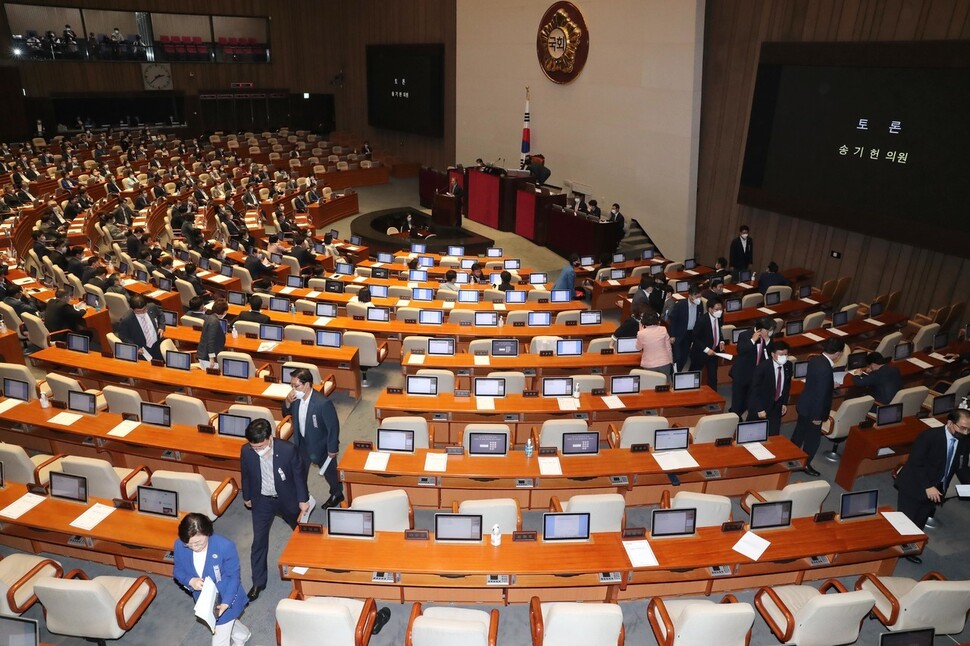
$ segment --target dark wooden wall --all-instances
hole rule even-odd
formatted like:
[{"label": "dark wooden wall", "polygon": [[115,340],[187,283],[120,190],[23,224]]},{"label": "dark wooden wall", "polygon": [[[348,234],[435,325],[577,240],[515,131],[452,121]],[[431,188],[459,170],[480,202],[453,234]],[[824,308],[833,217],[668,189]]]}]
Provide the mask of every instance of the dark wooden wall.
[{"label": "dark wooden wall", "polygon": [[[310,0],[205,0],[166,0],[163,9],[149,0],[33,0],[31,4],[89,7],[108,10],[157,11],[270,17],[271,64],[221,64],[173,63],[174,90],[187,96],[187,109],[191,110],[200,91],[229,88],[230,82],[253,82],[256,89],[287,89],[295,93],[334,93],[338,130],[369,139],[375,147],[409,160],[440,166],[454,162],[455,62],[456,9],[453,0],[357,0],[353,2]],[[364,45],[371,43],[412,43],[437,42],[445,43],[445,137],[438,139],[369,129],[366,115],[366,66]],[[34,98],[69,93],[143,92],[140,66],[136,63],[86,62],[18,62],[27,96]],[[1,47],[0,64],[12,64],[8,47]],[[0,35],[9,34],[5,13],[0,11]],[[330,83],[341,69],[345,73],[343,87]]]},{"label": "dark wooden wall", "polygon": [[[761,268],[773,259],[783,266],[805,266],[817,270],[817,286],[827,279],[847,275],[854,277],[846,302],[865,301],[892,289],[902,289],[902,308],[909,313],[952,302],[966,300],[970,281],[970,259],[959,258],[737,204],[736,200],[760,45],[767,41],[885,41],[970,39],[970,0],[707,0],[698,186],[696,253],[706,261],[726,254],[729,242],[743,222],[749,225],[756,243],[756,262]],[[842,259],[830,259],[830,250],[842,251]]]}]

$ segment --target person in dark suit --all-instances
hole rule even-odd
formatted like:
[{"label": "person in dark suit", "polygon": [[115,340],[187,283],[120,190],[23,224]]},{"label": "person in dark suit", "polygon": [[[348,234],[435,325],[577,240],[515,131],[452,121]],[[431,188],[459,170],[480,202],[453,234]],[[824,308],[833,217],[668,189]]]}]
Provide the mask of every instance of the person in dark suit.
[{"label": "person in dark suit", "polygon": [[753,240],[749,234],[749,227],[746,225],[742,225],[739,230],[739,236],[735,238],[731,241],[729,253],[730,265],[735,275],[742,271],[746,271],[753,263]]},{"label": "person in dark suit", "polygon": [[809,359],[804,389],[798,400],[796,407],[798,416],[791,440],[796,446],[804,450],[808,457],[805,471],[809,476],[817,477],[821,474],[812,467],[811,462],[817,452],[821,439],[821,425],[830,415],[834,386],[834,364],[840,357],[846,344],[840,338],[829,338],[824,342],[823,353]]},{"label": "person in dark suit", "polygon": [[301,268],[313,266],[316,262],[314,256],[307,247],[308,243],[308,239],[303,236],[300,232],[294,234],[291,248],[284,254],[292,256],[296,259]]},{"label": "person in dark suit", "polygon": [[108,175],[105,186],[106,192],[110,195],[115,195],[121,193],[121,187],[117,183],[116,178],[112,175]]},{"label": "person in dark suit", "polygon": [[248,270],[253,281],[259,280],[264,277],[270,277],[275,269],[275,266],[271,264],[263,264],[263,254],[254,250],[254,253],[249,254],[244,263],[244,267]]},{"label": "person in dark suit", "polygon": [[126,253],[134,259],[138,258],[143,245],[144,229],[141,227],[137,227],[126,237]]},{"label": "person in dark suit", "polygon": [[789,347],[785,341],[779,341],[772,344],[770,358],[760,362],[754,370],[746,404],[747,411],[747,421],[753,421],[757,419],[767,419],[769,435],[780,435],[781,418],[787,413],[793,369],[792,364],[788,361]]},{"label": "person in dark suit", "polygon": [[222,328],[221,320],[225,318],[228,309],[228,304],[225,300],[219,299],[214,302],[209,314],[204,317],[204,321],[197,350],[197,357],[203,368],[212,367],[218,354],[225,349],[225,334]]},{"label": "person in dark suit", "polygon": [[248,443],[241,448],[240,459],[242,486],[242,496],[245,507],[252,510],[253,536],[251,558],[253,585],[247,595],[250,601],[255,601],[267,583],[267,558],[270,528],[276,516],[280,516],[294,530],[299,516],[309,509],[309,494],[303,460],[295,446],[284,440],[273,438],[273,428],[266,419],[256,419],[249,424],[245,432]]},{"label": "person in dark suit", "polygon": [[260,311],[262,307],[262,298],[257,295],[251,295],[248,300],[248,305],[250,306],[250,310],[242,312],[236,317],[235,321],[252,322],[260,324],[266,324],[271,322],[270,317]]},{"label": "person in dark suit", "polygon": [[239,557],[235,544],[228,538],[215,534],[211,520],[203,514],[192,512],[183,517],[178,526],[178,539],[174,542],[173,553],[174,558],[173,577],[180,586],[192,594],[193,599],[197,601],[206,578],[211,579],[216,585],[221,602],[216,609],[217,619],[212,641],[213,646],[231,643],[235,645],[244,644],[251,636],[250,630],[238,619],[248,602],[241,580]]},{"label": "person in dark suit", "polygon": [[863,370],[853,374],[853,385],[866,388],[869,394],[873,396],[877,405],[884,405],[890,403],[897,393],[902,388],[903,382],[899,368],[891,364],[889,359],[885,358],[878,352],[871,352],[866,356],[867,367]]},{"label": "person in dark suit", "polygon": [[721,319],[723,315],[723,303],[718,299],[709,299],[706,305],[707,312],[695,325],[690,354],[691,370],[703,370],[706,384],[716,391],[717,385],[717,378],[718,358],[714,353],[723,352],[725,343],[721,329]]},{"label": "person in dark suit", "polygon": [[[55,297],[48,301],[45,311],[44,322],[48,330],[52,334],[64,330],[74,333],[83,335],[93,340],[95,335],[87,326],[84,320],[85,308],[77,309],[69,302],[71,294],[71,288],[59,288],[55,293]],[[64,340],[63,335],[59,335],[58,340]]]},{"label": "person in dark suit", "polygon": [[759,275],[757,283],[758,289],[763,295],[767,292],[768,288],[774,286],[786,286],[790,284],[786,277],[779,273],[779,267],[773,260],[767,265],[767,270]]},{"label": "person in dark suit", "polygon": [[771,333],[774,327],[774,321],[770,318],[762,318],[757,321],[753,330],[743,332],[738,338],[735,350],[735,356],[728,375],[732,378],[732,395],[730,411],[742,417],[748,409],[749,390],[757,367],[768,358],[770,350],[769,344]]},{"label": "person in dark suit", "polygon": [[696,324],[703,317],[703,310],[700,287],[694,285],[689,288],[688,298],[677,301],[671,310],[669,331],[671,338],[674,363],[677,371],[681,371],[687,362]]},{"label": "person in dark suit", "polygon": [[147,196],[146,190],[142,187],[137,195],[134,200],[134,206],[135,210],[141,210],[147,208],[150,202]]},{"label": "person in dark suit", "polygon": [[631,307],[639,305],[642,308],[649,307],[659,314],[662,308],[662,295],[659,300],[659,307],[657,307],[655,293],[657,292],[654,278],[646,274],[641,275],[639,287],[633,296]]},{"label": "person in dark suit", "polygon": [[147,352],[151,359],[163,360],[160,347],[163,339],[165,324],[161,309],[156,303],[149,303],[143,295],[135,294],[129,301],[130,309],[119,321],[117,331],[119,336],[123,342],[137,345],[143,358]]},{"label": "person in dark suit", "polygon": [[85,248],[80,246],[74,246],[69,249],[67,260],[67,272],[74,275],[80,280],[82,280],[86,266],[83,259]]},{"label": "person in dark suit", "polygon": [[197,269],[195,264],[190,262],[184,265],[180,278],[191,284],[197,296],[202,297],[204,301],[208,302],[211,298],[211,294],[205,289],[200,278],[196,275]]},{"label": "person in dark suit", "polygon": [[322,474],[328,482],[330,495],[323,508],[335,507],[344,500],[343,488],[337,473],[337,457],[339,449],[339,420],[334,404],[324,395],[313,387],[313,375],[308,369],[298,369],[292,374],[290,382],[292,389],[282,405],[282,415],[290,415],[293,428],[292,437],[303,464],[304,470],[308,472],[311,464],[320,465]]},{"label": "person in dark suit", "polygon": [[6,286],[3,292],[4,295],[3,302],[10,307],[19,316],[25,313],[29,313],[34,315],[38,315],[38,308],[36,302],[30,297],[24,294],[22,286],[10,283]]},{"label": "person in dark suit", "polygon": [[293,198],[293,205],[295,213],[306,213],[308,207],[307,203],[303,197],[298,194]]},{"label": "person in dark suit", "polygon": [[949,413],[944,427],[931,428],[924,431],[916,438],[908,459],[896,477],[894,485],[898,492],[897,508],[922,529],[937,505],[943,504],[945,494],[954,475],[964,484],[970,483],[970,465],[967,460],[970,443],[966,438],[970,432],[970,410],[958,408]]}]

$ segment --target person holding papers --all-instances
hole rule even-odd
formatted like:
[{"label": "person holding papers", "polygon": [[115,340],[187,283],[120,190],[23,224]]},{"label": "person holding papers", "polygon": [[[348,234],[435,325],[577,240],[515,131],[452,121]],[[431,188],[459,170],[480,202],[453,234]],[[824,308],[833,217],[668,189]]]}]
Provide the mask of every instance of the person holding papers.
[{"label": "person holding papers", "polygon": [[339,447],[339,420],[334,404],[325,396],[313,387],[313,375],[308,369],[297,369],[292,375],[290,383],[292,389],[285,399],[282,408],[282,415],[290,416],[293,427],[292,439],[302,461],[303,469],[308,475],[311,462],[322,467],[322,474],[326,479],[330,488],[330,498],[323,504],[324,509],[337,506],[344,500],[343,488],[337,473],[337,458]]},{"label": "person holding papers", "polygon": [[732,395],[730,411],[742,416],[748,409],[749,391],[756,370],[761,363],[767,360],[772,347],[771,342],[771,335],[775,325],[774,320],[768,316],[757,321],[753,330],[748,330],[741,333],[737,340],[735,356],[728,375],[732,378]]},{"label": "person holding papers", "polygon": [[691,370],[704,370],[705,381],[708,386],[715,390],[717,389],[717,376],[718,358],[715,354],[724,351],[724,341],[721,329],[721,318],[723,314],[723,303],[718,299],[713,298],[708,300],[706,306],[707,312],[695,324],[692,344],[690,352]]},{"label": "person holding papers", "polygon": [[748,412],[747,421],[768,419],[768,436],[779,435],[782,417],[787,413],[793,369],[792,365],[789,361],[789,345],[783,341],[778,341],[771,344],[770,359],[761,360],[754,369],[750,385],[747,390],[748,400],[745,406]]},{"label": "person holding papers", "polygon": [[173,577],[180,586],[190,592],[195,600],[199,599],[206,579],[212,579],[218,592],[218,602],[215,608],[216,623],[211,644],[215,646],[240,646],[250,639],[252,632],[238,619],[249,602],[241,583],[240,566],[237,550],[233,542],[227,538],[213,533],[213,524],[209,518],[199,513],[189,513],[179,522],[178,537],[173,547],[174,559]]},{"label": "person holding papers", "polygon": [[118,335],[123,342],[137,345],[143,358],[163,360],[160,347],[163,340],[165,324],[163,315],[159,306],[154,303],[149,303],[143,295],[137,294],[132,296],[129,302],[130,309],[118,323]]},{"label": "person holding papers", "polygon": [[824,342],[822,354],[809,358],[804,389],[796,405],[798,417],[791,439],[795,446],[804,450],[808,458],[805,469],[806,474],[816,478],[821,474],[811,466],[811,462],[818,450],[821,439],[821,425],[830,415],[834,386],[834,366],[844,352],[845,342],[838,338],[829,338]]}]

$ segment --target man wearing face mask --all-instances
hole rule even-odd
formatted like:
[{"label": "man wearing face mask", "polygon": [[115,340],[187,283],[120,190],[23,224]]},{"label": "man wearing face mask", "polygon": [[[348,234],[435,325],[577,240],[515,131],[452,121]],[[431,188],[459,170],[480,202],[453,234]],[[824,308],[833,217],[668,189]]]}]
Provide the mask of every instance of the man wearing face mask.
[{"label": "man wearing face mask", "polygon": [[809,359],[804,389],[796,405],[798,415],[797,422],[792,435],[792,443],[804,450],[809,458],[804,471],[812,477],[817,477],[821,474],[811,466],[811,462],[817,452],[821,439],[821,425],[830,415],[834,386],[834,364],[840,358],[845,346],[845,342],[838,338],[828,338],[823,345],[823,353]]},{"label": "man wearing face mask", "polygon": [[721,318],[723,314],[723,304],[719,299],[713,298],[707,301],[707,312],[695,325],[690,355],[692,370],[703,370],[706,384],[716,391],[717,385],[717,376],[718,358],[715,353],[723,351],[725,346],[721,328]]},{"label": "man wearing face mask", "polygon": [[772,318],[762,318],[757,321],[754,330],[748,330],[740,334],[736,344],[735,358],[732,362],[729,374],[732,380],[732,403],[730,411],[742,417],[748,409],[749,389],[753,381],[755,372],[762,362],[766,362],[772,349],[770,342],[771,332],[775,326]]},{"label": "man wearing face mask", "polygon": [[768,432],[770,436],[780,434],[781,419],[787,412],[793,368],[792,364],[788,362],[789,346],[785,341],[773,342],[770,358],[761,361],[755,369],[749,391],[747,421],[768,420]]},{"label": "man wearing face mask", "polygon": [[669,332],[671,339],[674,363],[677,371],[682,370],[687,363],[696,325],[703,316],[703,311],[700,287],[694,285],[689,288],[687,299],[678,300],[671,309]]},{"label": "man wearing face mask", "polygon": [[330,488],[330,497],[323,506],[324,509],[337,506],[344,500],[342,485],[337,474],[337,458],[339,447],[339,420],[333,403],[319,391],[313,388],[313,375],[308,369],[298,369],[291,376],[290,384],[292,389],[285,399],[282,409],[283,416],[290,416],[293,427],[293,440],[301,459],[304,471],[308,473],[310,464],[321,465],[321,473],[326,479]]},{"label": "man wearing face mask", "polygon": [[214,302],[209,314],[204,317],[204,321],[197,350],[197,357],[202,368],[215,367],[217,355],[224,350],[226,334],[223,330],[221,321],[225,318],[228,309],[228,304],[223,298]]},{"label": "man wearing face mask", "polygon": [[749,227],[746,225],[741,225],[739,232],[739,236],[732,240],[729,253],[730,265],[735,275],[742,271],[746,271],[753,263],[753,241],[749,235]]}]

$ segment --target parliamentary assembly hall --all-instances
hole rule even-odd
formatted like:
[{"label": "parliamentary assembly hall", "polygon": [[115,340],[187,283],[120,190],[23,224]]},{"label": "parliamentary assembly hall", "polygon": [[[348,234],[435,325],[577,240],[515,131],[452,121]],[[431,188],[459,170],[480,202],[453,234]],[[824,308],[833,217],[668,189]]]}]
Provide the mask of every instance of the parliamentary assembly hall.
[{"label": "parliamentary assembly hall", "polygon": [[970,0],[13,0],[0,6],[0,645],[287,646],[945,646],[970,643],[970,180]]}]

